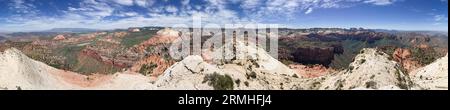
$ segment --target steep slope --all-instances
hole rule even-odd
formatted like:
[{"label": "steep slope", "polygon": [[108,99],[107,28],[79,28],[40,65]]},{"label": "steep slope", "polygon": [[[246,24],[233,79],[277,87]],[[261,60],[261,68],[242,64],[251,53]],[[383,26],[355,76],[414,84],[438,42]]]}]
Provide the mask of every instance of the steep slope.
[{"label": "steep slope", "polygon": [[330,89],[334,90],[335,89],[339,90],[341,89],[345,90],[352,89],[411,89],[414,85],[410,79],[407,74],[402,71],[400,66],[395,62],[388,59],[388,55],[375,49],[363,49],[355,58],[355,59],[350,65],[349,69],[342,71],[334,76],[328,76],[328,77],[321,89]]},{"label": "steep slope", "polygon": [[60,70],[54,68],[44,64],[45,63],[38,62],[29,58],[16,49],[12,48],[0,53],[0,89],[32,89],[30,90],[67,89],[154,89],[154,86],[150,84],[150,80],[146,77],[136,73],[131,73],[127,72],[121,73],[117,73],[114,75],[95,75],[87,76],[72,72]]},{"label": "steep slope", "polygon": [[7,89],[71,89],[75,87],[71,87],[66,83],[58,81],[55,76],[50,75],[48,71],[52,71],[54,69],[48,67],[44,64],[30,59],[24,55],[17,49],[10,49],[3,52],[0,55],[0,88]]},{"label": "steep slope", "polygon": [[439,90],[443,89],[444,90],[448,90],[448,53],[445,57],[441,58],[434,62],[429,65],[419,69],[416,71],[412,72],[412,74],[414,74],[413,78],[412,78],[414,82],[418,85],[420,89],[433,90]]}]

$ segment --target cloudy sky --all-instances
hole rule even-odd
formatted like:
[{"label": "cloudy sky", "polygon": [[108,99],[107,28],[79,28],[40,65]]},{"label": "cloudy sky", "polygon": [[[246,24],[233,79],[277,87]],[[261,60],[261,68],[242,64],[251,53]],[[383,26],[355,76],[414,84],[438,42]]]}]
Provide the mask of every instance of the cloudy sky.
[{"label": "cloudy sky", "polygon": [[0,32],[35,31],[44,30],[54,28],[84,28],[109,29],[148,26],[171,26],[175,24],[192,24],[192,15],[197,15],[202,16],[203,24],[209,23],[213,23],[221,25],[225,24],[238,23],[244,24],[249,23],[255,23],[278,24],[283,27],[300,28],[327,27],[339,27],[343,28],[358,27],[377,29],[420,30],[448,30],[448,0],[0,0]]}]

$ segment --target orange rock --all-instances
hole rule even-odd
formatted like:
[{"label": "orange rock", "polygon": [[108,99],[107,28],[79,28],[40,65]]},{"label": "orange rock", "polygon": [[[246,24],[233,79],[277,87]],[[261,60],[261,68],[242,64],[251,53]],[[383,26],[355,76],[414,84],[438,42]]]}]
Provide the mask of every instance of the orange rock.
[{"label": "orange rock", "polygon": [[64,35],[57,35],[57,36],[52,39],[54,40],[65,40],[66,39]]},{"label": "orange rock", "polygon": [[150,64],[152,63],[157,65],[156,68],[153,69],[152,72],[151,76],[153,77],[157,77],[162,74],[163,74],[165,70],[175,63],[174,61],[167,61],[160,57],[161,56],[154,55],[150,55],[150,56],[139,61],[132,66],[130,70],[133,72],[139,72],[139,71],[145,63],[146,64]]},{"label": "orange rock", "polygon": [[421,67],[421,66],[418,61],[414,61],[412,57],[411,59],[411,51],[408,49],[397,48],[394,52],[393,55],[393,59],[401,64],[403,67],[408,73],[416,69]]},{"label": "orange rock", "polygon": [[317,65],[309,66],[298,64],[292,64],[288,66],[295,71],[302,77],[307,78],[313,78],[322,76],[333,73],[336,70],[330,69],[332,68],[327,68],[321,65]]},{"label": "orange rock", "polygon": [[115,32],[113,36],[116,37],[124,37],[129,33],[125,32]]},{"label": "orange rock", "polygon": [[429,46],[425,44],[421,44],[416,46],[421,49],[425,49],[429,48]]}]

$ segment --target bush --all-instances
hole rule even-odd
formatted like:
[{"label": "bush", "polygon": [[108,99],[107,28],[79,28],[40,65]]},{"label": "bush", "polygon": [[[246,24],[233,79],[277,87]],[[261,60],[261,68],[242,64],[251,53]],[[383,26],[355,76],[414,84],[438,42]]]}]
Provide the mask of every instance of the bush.
[{"label": "bush", "polygon": [[247,79],[251,79],[249,78],[255,79],[257,76],[256,72],[253,71],[248,74],[245,75],[247,75]]},{"label": "bush", "polygon": [[154,69],[158,66],[156,64],[152,63],[148,64],[145,64],[140,68],[139,73],[143,74],[144,75],[152,74],[153,69]]},{"label": "bush", "polygon": [[245,81],[244,84],[244,85],[248,87],[249,86],[249,82]]},{"label": "bush", "polygon": [[362,64],[366,62],[366,59],[361,59],[360,64]]},{"label": "bush", "polygon": [[412,58],[416,61],[420,61],[418,62],[423,65],[427,65],[430,64],[436,60],[440,57],[441,57],[441,56],[437,54],[437,52],[432,49],[425,49],[413,48],[415,49],[411,49],[412,54]]},{"label": "bush", "polygon": [[204,77],[204,79],[203,83],[208,82],[208,85],[213,86],[214,89],[217,90],[233,90],[234,83],[232,79],[229,75],[220,75],[217,73],[213,73],[215,74],[209,74]]}]

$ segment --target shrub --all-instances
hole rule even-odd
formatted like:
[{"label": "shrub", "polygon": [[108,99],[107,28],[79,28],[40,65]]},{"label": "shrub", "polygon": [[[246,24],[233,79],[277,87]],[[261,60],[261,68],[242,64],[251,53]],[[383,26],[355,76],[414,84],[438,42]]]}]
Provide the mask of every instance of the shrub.
[{"label": "shrub", "polygon": [[217,73],[213,73],[215,74],[210,74],[205,76],[204,79],[203,83],[208,82],[208,85],[213,86],[214,89],[217,90],[233,90],[234,83],[232,79],[229,75],[220,75]]},{"label": "shrub", "polygon": [[158,66],[156,64],[152,63],[148,64],[145,64],[140,68],[139,73],[143,74],[144,75],[152,74],[153,69],[154,69]]},{"label": "shrub", "polygon": [[249,86],[249,82],[245,81],[244,84],[244,85],[248,87]]},{"label": "shrub", "polygon": [[255,79],[257,77],[256,72],[253,71],[248,74],[245,75],[247,75],[247,79],[251,79],[249,78]]},{"label": "shrub", "polygon": [[360,64],[362,64],[366,62],[366,59],[361,59],[360,62]]},{"label": "shrub", "polygon": [[430,64],[436,60],[440,57],[441,57],[441,56],[437,54],[437,52],[432,49],[425,49],[413,48],[415,49],[411,49],[412,56],[415,61],[419,61],[419,63],[423,65],[427,65]]},{"label": "shrub", "polygon": [[239,85],[241,81],[239,80],[241,79],[237,79],[236,81],[235,79],[235,83]]}]

